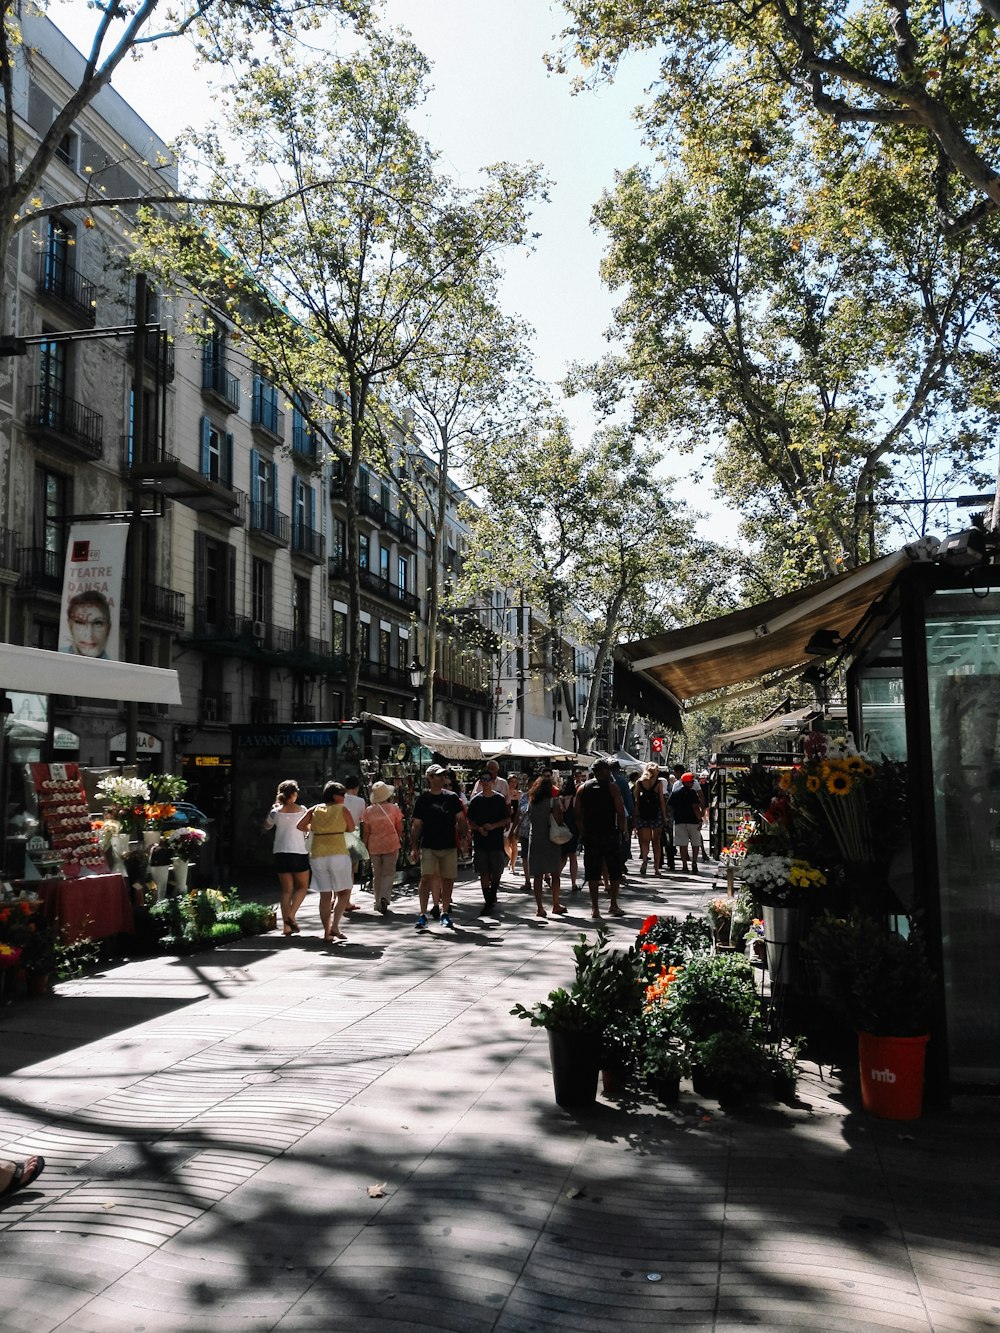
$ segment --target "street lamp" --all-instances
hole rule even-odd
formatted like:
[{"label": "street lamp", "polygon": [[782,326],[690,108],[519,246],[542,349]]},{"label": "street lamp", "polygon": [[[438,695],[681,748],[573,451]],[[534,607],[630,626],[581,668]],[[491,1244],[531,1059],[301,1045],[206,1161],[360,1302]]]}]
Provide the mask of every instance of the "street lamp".
[{"label": "street lamp", "polygon": [[415,708],[415,718],[419,720],[420,712],[420,691],[425,679],[426,669],[420,661],[418,653],[415,649],[413,657],[408,667],[410,683],[415,692],[414,702]]}]

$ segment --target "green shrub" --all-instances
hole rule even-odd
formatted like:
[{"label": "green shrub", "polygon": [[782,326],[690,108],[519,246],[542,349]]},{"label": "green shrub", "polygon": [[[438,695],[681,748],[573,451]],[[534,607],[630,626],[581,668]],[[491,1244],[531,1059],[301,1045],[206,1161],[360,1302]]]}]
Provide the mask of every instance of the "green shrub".
[{"label": "green shrub", "polygon": [[699,1042],[721,1031],[745,1032],[754,1025],[759,1015],[760,1003],[756,989],[754,969],[744,955],[728,954],[693,956],[671,985],[665,1007],[672,1032],[686,1042]]}]

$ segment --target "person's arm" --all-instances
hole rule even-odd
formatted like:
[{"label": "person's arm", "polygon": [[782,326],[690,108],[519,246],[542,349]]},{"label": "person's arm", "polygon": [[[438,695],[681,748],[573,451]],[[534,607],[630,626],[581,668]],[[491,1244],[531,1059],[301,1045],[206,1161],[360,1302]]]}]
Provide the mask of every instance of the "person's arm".
[{"label": "person's arm", "polygon": [[418,818],[413,818],[410,827],[410,836],[411,850],[415,852],[419,851],[421,838],[423,821]]},{"label": "person's arm", "polygon": [[658,782],[657,788],[664,827],[668,825],[668,810],[662,786]]},{"label": "person's arm", "polygon": [[311,825],[313,814],[313,809],[309,808],[304,815],[298,822],[296,826],[299,831],[307,832]]},{"label": "person's arm", "polygon": [[367,807],[361,819],[360,828],[360,836],[366,847],[368,846],[370,827],[370,822],[366,817],[369,810],[374,807]]},{"label": "person's arm", "polygon": [[559,825],[564,823],[562,804],[560,799],[553,799],[550,803],[550,813]]},{"label": "person's arm", "polygon": [[456,819],[456,827],[459,839],[463,846],[468,845],[470,837],[469,823],[464,808],[458,815]]},{"label": "person's arm", "polygon": [[578,836],[582,839],[584,838],[586,824],[583,803],[581,797],[581,792],[579,789],[574,799],[574,810],[575,822]]},{"label": "person's arm", "polygon": [[353,816],[346,806],[342,806],[345,822],[345,832],[351,832],[355,831],[356,827],[355,821]]},{"label": "person's arm", "polygon": [[623,835],[627,832],[627,822],[623,797],[615,784],[613,790],[614,803],[617,817],[617,825],[619,833]]}]

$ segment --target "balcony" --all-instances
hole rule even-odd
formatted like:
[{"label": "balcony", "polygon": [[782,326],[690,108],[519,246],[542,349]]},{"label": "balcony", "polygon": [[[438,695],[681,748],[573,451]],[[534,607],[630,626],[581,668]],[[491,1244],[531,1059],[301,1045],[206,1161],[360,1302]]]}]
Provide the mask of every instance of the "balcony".
[{"label": "balcony", "polygon": [[276,723],[278,719],[278,705],[276,700],[260,697],[251,697],[249,701],[249,721],[254,724],[261,724]]},{"label": "balcony", "polygon": [[360,667],[360,675],[366,682],[379,684],[403,691],[412,696],[415,692],[412,685],[409,668],[394,667],[372,660],[362,660]]},{"label": "balcony", "polygon": [[224,363],[207,358],[203,362],[202,391],[216,400],[229,411],[238,411],[240,404],[240,380],[229,373]]},{"label": "balcony", "polygon": [[415,525],[409,522],[401,515],[386,513],[384,527],[400,541],[415,547],[417,546],[417,530]]},{"label": "balcony", "polygon": [[[360,588],[397,607],[401,607],[409,611],[420,612],[420,600],[417,595],[392,583],[387,579],[363,567],[360,571]],[[328,560],[328,572],[330,579],[342,582],[348,582],[348,562],[341,556]]]},{"label": "balcony", "polygon": [[285,416],[277,407],[276,403],[264,395],[255,387],[253,398],[251,421],[253,427],[268,437],[280,443],[284,443],[284,428]]},{"label": "balcony", "polygon": [[225,481],[207,476],[198,469],[180,461],[176,456],[159,450],[153,441],[147,441],[143,460],[134,460],[131,436],[122,436],[122,468],[129,482],[139,484],[142,491],[175,501],[193,510],[211,514],[233,526],[244,527],[247,519],[248,498],[245,492],[234,489]]},{"label": "balcony", "polygon": [[19,547],[14,553],[20,573],[17,586],[18,592],[27,593],[48,592],[60,597],[62,592],[65,556],[63,552],[55,551],[37,547]]},{"label": "balcony", "polygon": [[96,321],[97,288],[94,284],[83,277],[78,270],[57,255],[47,253],[40,256],[37,283],[38,294],[59,305],[87,327],[93,327]]},{"label": "balcony", "polygon": [[297,701],[293,701],[292,708],[292,721],[298,723],[313,722],[317,720],[317,708],[313,705]]},{"label": "balcony", "polygon": [[249,520],[249,529],[252,534],[270,542],[276,546],[288,546],[290,541],[290,520],[288,516],[281,513],[272,505],[253,501],[250,505]]},{"label": "balcony", "polygon": [[[153,622],[183,630],[185,621],[185,595],[169,589],[143,581],[140,591],[140,616],[142,620]],[[128,579],[126,579],[123,588],[123,620],[128,620],[131,602]]]},{"label": "balcony", "polygon": [[358,490],[357,495],[357,511],[360,516],[368,517],[381,526],[386,526],[387,512],[383,505],[366,491]]},{"label": "balcony", "polygon": [[102,416],[44,383],[31,385],[29,409],[25,421],[26,430],[33,435],[57,444],[88,460],[100,459],[103,455],[103,420]]},{"label": "balcony", "polygon": [[[146,333],[143,346],[143,361],[147,371],[164,383],[172,383],[175,377],[175,353],[174,346],[165,333],[153,330]],[[128,356],[130,361],[134,361],[134,339],[128,339]]]},{"label": "balcony", "polygon": [[230,723],[232,711],[231,704],[231,694],[227,692],[210,692],[200,691],[198,699],[198,719],[200,724]]},{"label": "balcony", "polygon": [[325,555],[325,540],[323,536],[313,529],[301,524],[293,524],[291,548],[293,554],[298,555],[316,564],[322,563]]},{"label": "balcony", "polygon": [[292,445],[293,455],[306,462],[316,462],[318,451],[318,438],[317,433],[309,428],[304,421],[294,419],[292,431]]}]

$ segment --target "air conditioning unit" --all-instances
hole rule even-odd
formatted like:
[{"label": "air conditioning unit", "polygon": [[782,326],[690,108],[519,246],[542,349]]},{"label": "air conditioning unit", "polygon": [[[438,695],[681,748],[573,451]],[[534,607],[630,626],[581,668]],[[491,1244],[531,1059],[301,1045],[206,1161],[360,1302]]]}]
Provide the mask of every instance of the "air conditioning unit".
[{"label": "air conditioning unit", "polygon": [[266,632],[266,622],[259,620],[252,621],[252,637],[260,643],[263,642]]}]

